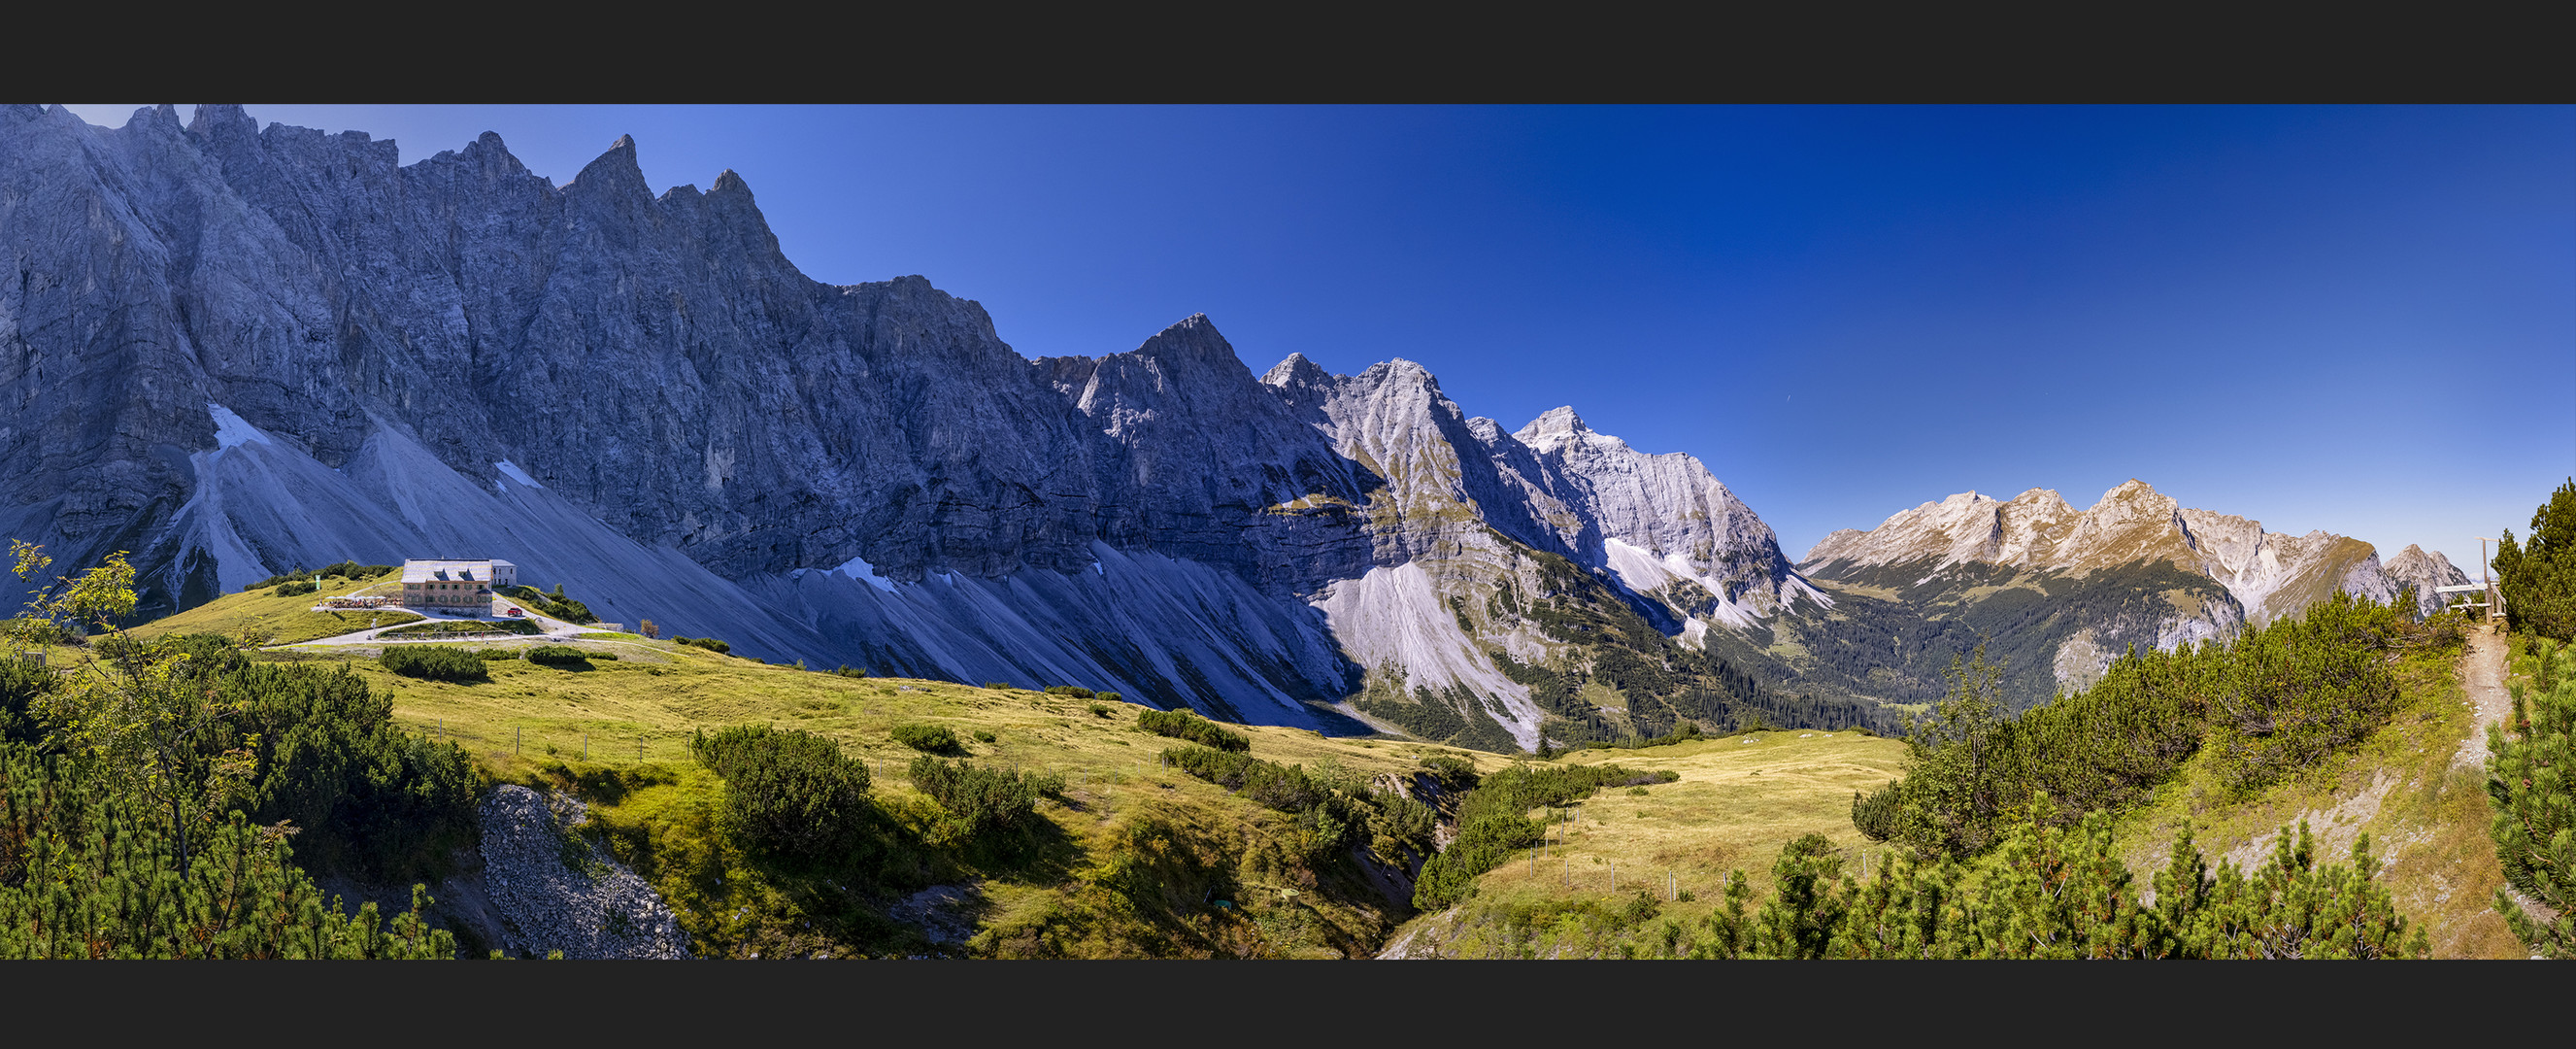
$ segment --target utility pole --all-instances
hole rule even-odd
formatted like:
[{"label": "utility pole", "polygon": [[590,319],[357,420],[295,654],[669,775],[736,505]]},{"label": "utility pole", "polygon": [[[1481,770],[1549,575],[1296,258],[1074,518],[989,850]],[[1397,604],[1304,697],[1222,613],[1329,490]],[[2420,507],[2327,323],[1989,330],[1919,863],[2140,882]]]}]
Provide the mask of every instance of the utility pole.
[{"label": "utility pole", "polygon": [[2487,602],[2486,618],[2491,623],[2497,617],[2499,610],[2499,595],[2490,574],[2490,561],[2487,544],[2500,541],[2486,537],[2478,537],[2481,544],[2481,582],[2485,587],[2485,595]]}]

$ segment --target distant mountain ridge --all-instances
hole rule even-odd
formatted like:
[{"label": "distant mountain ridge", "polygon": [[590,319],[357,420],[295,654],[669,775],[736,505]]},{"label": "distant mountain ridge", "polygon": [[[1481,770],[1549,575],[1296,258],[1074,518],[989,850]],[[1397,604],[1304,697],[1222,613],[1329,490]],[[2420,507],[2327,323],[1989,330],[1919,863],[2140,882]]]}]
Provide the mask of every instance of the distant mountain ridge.
[{"label": "distant mountain ridge", "polygon": [[2006,502],[1968,491],[1900,512],[1870,531],[1838,530],[1816,544],[1800,562],[1800,570],[1831,577],[1859,566],[1884,566],[1932,560],[1934,570],[1969,561],[2012,567],[2078,572],[2160,560],[2199,572],[2224,585],[2256,625],[2293,612],[2338,589],[2385,603],[2403,586],[2415,584],[2422,611],[2436,609],[2431,588],[2465,581],[2465,575],[2443,557],[2410,545],[2401,560],[2382,565],[2370,544],[2319,530],[2298,537],[2264,531],[2259,521],[2181,506],[2134,478],[2106,492],[2093,506],[2079,513],[2054,490],[2033,488]]},{"label": "distant mountain ridge", "polygon": [[[2009,623],[2008,645],[2019,653],[2019,699],[2033,703],[2058,688],[2080,688],[2130,646],[2164,648],[2231,636],[2244,624],[2263,625],[2341,590],[2384,603],[2411,585],[2420,613],[2438,609],[2434,587],[2465,581],[2464,574],[2440,555],[2411,546],[2384,565],[2369,543],[2321,531],[2295,536],[2272,533],[2246,518],[2184,507],[2134,478],[2079,512],[2053,490],[2033,488],[2006,502],[1968,491],[1897,513],[1872,530],[1837,530],[1815,545],[1800,562],[1799,571],[1844,598],[1845,625],[1860,611],[1851,600],[1893,601],[1927,622],[1910,628],[1919,633],[1938,621],[1988,638]],[[1918,697],[1937,679],[1937,667],[1914,666],[1887,676],[1906,679],[1898,690]],[[1834,637],[1836,629],[1820,623],[1814,631]]]}]

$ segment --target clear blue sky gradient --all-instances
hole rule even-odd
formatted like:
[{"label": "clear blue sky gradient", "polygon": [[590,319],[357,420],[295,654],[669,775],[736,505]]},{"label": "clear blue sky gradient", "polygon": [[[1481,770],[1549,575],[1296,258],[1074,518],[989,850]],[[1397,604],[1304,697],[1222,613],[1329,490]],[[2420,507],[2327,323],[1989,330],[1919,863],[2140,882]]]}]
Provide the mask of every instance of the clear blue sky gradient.
[{"label": "clear blue sky gradient", "polygon": [[[1429,366],[1461,407],[1513,427],[1560,403],[1645,451],[1694,453],[1775,528],[1793,557],[1824,536],[1954,492],[2054,488],[2080,507],[2133,476],[2193,506],[2260,519],[2272,531],[2349,533],[2391,554],[2411,542],[2443,551],[2474,574],[2476,536],[2525,531],[2534,507],[2576,469],[2576,108],[1013,108],[417,107],[252,105],[257,119],[398,139],[406,163],[496,130],[531,169],[565,183],[620,134],[632,134],[654,185],[708,184],[726,167],[746,177],[789,257],[815,279],[842,284],[916,273],[989,309],[1005,339],[1028,356],[1120,352],[1189,313],[1207,312],[1256,372],[1294,351],[1345,374],[1398,355]],[[93,124],[122,125],[133,105],[73,106]]]}]

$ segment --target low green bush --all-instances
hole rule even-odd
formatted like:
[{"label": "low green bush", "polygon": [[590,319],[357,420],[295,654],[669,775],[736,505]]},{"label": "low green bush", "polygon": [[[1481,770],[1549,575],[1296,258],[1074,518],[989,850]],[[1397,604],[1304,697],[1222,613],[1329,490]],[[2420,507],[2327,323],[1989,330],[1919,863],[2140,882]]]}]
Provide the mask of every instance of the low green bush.
[{"label": "low green bush", "polygon": [[832,740],[799,730],[774,730],[766,726],[736,726],[711,735],[701,733],[692,739],[692,755],[726,781],[724,812],[727,825],[755,850],[810,859],[829,859],[846,850],[867,825],[870,779],[865,763],[846,756]]},{"label": "low green bush", "polygon": [[[293,840],[294,862],[316,873],[343,871],[381,883],[408,884],[416,877],[436,883],[454,851],[475,838],[475,798],[483,785],[470,756],[460,747],[420,736],[393,720],[391,691],[372,689],[363,678],[338,667],[244,662],[208,676],[221,701],[236,705],[256,773],[239,784],[233,803],[261,826],[287,820],[300,831]],[[473,653],[454,648],[396,649],[480,668]]]},{"label": "low green bush", "polygon": [[1045,687],[1046,694],[1063,696],[1078,699],[1091,699],[1097,695],[1092,690],[1077,686],[1063,685]]},{"label": "low green bush", "polygon": [[309,580],[303,581],[292,581],[278,585],[271,591],[272,596],[287,597],[317,593],[320,586]]},{"label": "low green bush", "polygon": [[1040,797],[1061,793],[1064,785],[1061,776],[1010,772],[960,761],[954,764],[927,755],[914,759],[908,771],[915,786],[939,804],[968,836],[1017,826],[1030,819]]},{"label": "low green bush", "polygon": [[1184,710],[1165,711],[1145,710],[1138,714],[1138,727],[1158,735],[1185,740],[1224,751],[1247,752],[1251,742],[1243,735],[1223,728],[1191,712]]},{"label": "low green bush", "polygon": [[240,641],[226,635],[209,633],[170,635],[135,647],[156,661],[179,659],[174,665],[179,674],[190,677],[205,678],[237,670],[249,662],[240,649]]},{"label": "low green bush", "polygon": [[1457,793],[1475,789],[1481,779],[1472,761],[1452,755],[1440,754],[1424,757],[1420,763],[1440,784],[1444,792]]},{"label": "low green bush", "polygon": [[723,640],[710,637],[704,638],[692,638],[684,636],[675,636],[671,639],[674,643],[697,647],[723,654],[729,654],[731,645]]},{"label": "low green bush", "polygon": [[378,659],[379,664],[392,673],[412,678],[457,683],[477,683],[490,680],[483,658],[464,649],[448,646],[400,646],[386,648]]},{"label": "low green bush", "polygon": [[546,645],[528,649],[524,656],[527,661],[546,665],[561,666],[585,665],[593,659],[611,659],[615,657],[591,652],[570,646]]},{"label": "low green bush", "polygon": [[907,723],[894,726],[889,733],[893,740],[913,749],[927,753],[944,754],[959,752],[963,749],[952,730],[945,726],[917,723]]},{"label": "low green bush", "polygon": [[870,674],[868,668],[854,668],[844,664],[834,671],[835,675],[853,678],[868,678]]},{"label": "low green bush", "polygon": [[1367,778],[1328,759],[1313,770],[1254,759],[1245,754],[1196,746],[1168,749],[1161,756],[1173,766],[1269,808],[1292,815],[1297,850],[1312,864],[1344,863],[1344,846],[1365,844],[1383,863],[1406,869],[1433,852],[1437,813],[1429,806],[1398,793],[1371,790]]},{"label": "low green bush", "polygon": [[1238,753],[1202,747],[1171,748],[1163,752],[1162,757],[1184,772],[1239,793],[1267,807],[1287,812],[1302,812],[1323,798],[1326,789],[1309,776],[1302,766],[1283,766]]},{"label": "low green bush", "polygon": [[392,573],[398,570],[398,566],[388,565],[361,565],[354,562],[345,560],[322,568],[318,574],[322,576],[358,580],[378,578]]}]

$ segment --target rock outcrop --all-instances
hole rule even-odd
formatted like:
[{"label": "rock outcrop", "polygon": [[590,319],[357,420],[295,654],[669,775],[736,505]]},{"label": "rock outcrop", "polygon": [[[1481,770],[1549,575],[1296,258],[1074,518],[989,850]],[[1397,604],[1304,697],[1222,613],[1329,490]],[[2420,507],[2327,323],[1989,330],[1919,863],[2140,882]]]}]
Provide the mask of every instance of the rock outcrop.
[{"label": "rock outcrop", "polygon": [[559,950],[566,959],[677,959],[689,957],[687,936],[675,917],[648,884],[578,835],[587,808],[578,800],[507,784],[496,787],[479,806],[484,895],[499,919],[500,950],[512,957],[544,957]]}]

